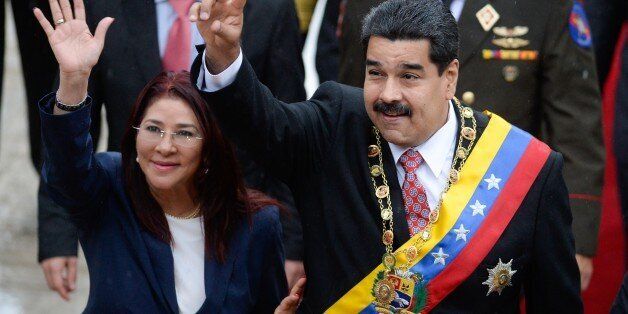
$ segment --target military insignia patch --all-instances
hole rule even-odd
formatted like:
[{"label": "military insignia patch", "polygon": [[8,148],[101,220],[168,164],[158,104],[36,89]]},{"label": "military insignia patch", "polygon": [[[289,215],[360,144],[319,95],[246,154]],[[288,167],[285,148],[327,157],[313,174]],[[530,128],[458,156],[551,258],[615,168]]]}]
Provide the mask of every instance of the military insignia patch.
[{"label": "military insignia patch", "polygon": [[493,6],[487,3],[483,8],[476,12],[476,17],[478,20],[484,31],[489,31],[497,22],[500,18],[499,13],[495,10]]},{"label": "military insignia patch", "polygon": [[592,44],[592,40],[591,31],[582,3],[579,1],[575,1],[570,15],[569,22],[570,34],[574,41],[580,46],[584,48],[589,48]]},{"label": "military insignia patch", "polygon": [[497,46],[510,49],[515,49],[526,46],[529,44],[529,40],[527,40],[520,38],[509,37],[505,38],[501,38],[493,39],[491,42]]},{"label": "military insignia patch", "polygon": [[530,29],[526,26],[516,26],[512,28],[510,28],[503,26],[499,26],[501,27],[495,27],[493,28],[493,32],[497,35],[503,37],[518,37],[526,35]]},{"label": "military insignia patch", "polygon": [[519,75],[519,69],[517,66],[513,65],[507,65],[503,67],[502,73],[505,81],[508,82],[512,82],[516,80]]}]

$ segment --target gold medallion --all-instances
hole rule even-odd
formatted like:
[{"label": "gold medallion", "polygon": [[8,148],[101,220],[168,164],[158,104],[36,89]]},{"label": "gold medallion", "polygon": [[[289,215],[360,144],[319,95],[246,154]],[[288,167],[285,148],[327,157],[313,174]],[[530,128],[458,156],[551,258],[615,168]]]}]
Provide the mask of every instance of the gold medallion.
[{"label": "gold medallion", "polygon": [[430,230],[424,230],[421,234],[421,236],[422,240],[427,241],[430,239],[431,235],[429,231]]},{"label": "gold medallion", "polygon": [[456,152],[456,156],[461,159],[462,159],[466,158],[468,153],[467,150],[461,147],[459,148],[458,148]]},{"label": "gold medallion", "polygon": [[473,115],[473,110],[469,107],[464,107],[462,111],[462,114],[464,118],[470,119]]},{"label": "gold medallion", "polygon": [[382,238],[382,242],[386,245],[392,245],[393,243],[394,235],[392,231],[391,230],[387,230],[383,233]]},{"label": "gold medallion", "polygon": [[381,279],[375,284],[374,288],[374,292],[377,303],[388,306],[395,298],[397,294],[394,287],[393,283],[386,279]]},{"label": "gold medallion", "polygon": [[476,131],[473,129],[469,127],[463,127],[461,131],[461,135],[466,139],[469,140],[474,140],[476,136]]},{"label": "gold medallion", "polygon": [[384,267],[388,269],[392,269],[395,265],[396,263],[396,259],[394,255],[390,253],[385,253],[382,258],[382,263]]},{"label": "gold medallion", "polygon": [[484,31],[489,31],[497,22],[500,18],[499,13],[495,10],[493,6],[488,4],[475,13],[478,20]]},{"label": "gold medallion", "polygon": [[381,210],[380,214],[383,220],[388,221],[386,220],[391,220],[393,214],[391,209],[389,208]]},{"label": "gold medallion", "polygon": [[406,250],[405,254],[408,260],[408,261],[412,261],[415,259],[416,259],[418,252],[417,248],[415,246],[411,245]]},{"label": "gold medallion", "polygon": [[454,169],[451,169],[449,175],[449,179],[452,184],[454,184],[458,182],[460,176],[458,171]]},{"label": "gold medallion", "polygon": [[385,185],[381,185],[383,186],[379,186],[376,190],[376,196],[381,199],[387,197],[389,194],[389,187]]},{"label": "gold medallion", "polygon": [[371,176],[376,177],[380,176],[382,172],[382,170],[380,166],[379,165],[375,165],[370,168],[370,172]]},{"label": "gold medallion", "polygon": [[434,210],[430,212],[429,217],[430,222],[433,223],[437,222],[439,218],[439,214],[440,210]]},{"label": "gold medallion", "polygon": [[368,157],[375,157],[379,155],[380,151],[379,147],[376,145],[370,145],[368,148]]}]

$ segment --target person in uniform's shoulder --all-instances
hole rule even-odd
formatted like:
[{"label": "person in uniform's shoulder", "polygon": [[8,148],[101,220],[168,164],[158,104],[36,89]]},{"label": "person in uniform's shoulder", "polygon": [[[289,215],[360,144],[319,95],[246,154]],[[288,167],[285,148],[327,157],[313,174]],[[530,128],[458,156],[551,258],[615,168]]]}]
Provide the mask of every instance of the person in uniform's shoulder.
[{"label": "person in uniform's shoulder", "polygon": [[366,52],[364,90],[328,81],[319,87],[312,99],[295,106],[278,101],[257,79],[239,46],[243,0],[225,3],[208,0],[192,8],[191,19],[196,22],[207,46],[192,66],[192,76],[227,135],[246,146],[269,171],[287,183],[295,195],[303,224],[307,285],[299,311],[316,313],[399,312],[517,312],[523,293],[528,311],[582,313],[568,194],[562,175],[563,157],[532,136],[491,112],[481,113],[461,104],[455,97],[459,72],[459,37],[454,17],[440,0],[390,0],[376,7],[365,17],[361,38]]}]

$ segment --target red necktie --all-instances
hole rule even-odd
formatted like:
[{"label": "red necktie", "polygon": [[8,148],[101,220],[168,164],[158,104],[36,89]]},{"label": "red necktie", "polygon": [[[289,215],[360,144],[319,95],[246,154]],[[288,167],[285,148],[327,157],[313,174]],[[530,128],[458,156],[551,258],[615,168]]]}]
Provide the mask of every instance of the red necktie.
[{"label": "red necktie", "polygon": [[406,218],[411,236],[426,228],[429,219],[430,209],[428,203],[427,196],[424,188],[415,172],[419,167],[423,161],[422,156],[413,149],[409,149],[400,157],[399,161],[406,173],[402,188],[404,203],[406,211]]},{"label": "red necktie", "polygon": [[191,41],[191,24],[188,19],[189,9],[196,0],[168,0],[177,14],[177,18],[174,22],[169,32],[165,53],[162,61],[164,70],[169,71],[174,71],[189,70]]}]

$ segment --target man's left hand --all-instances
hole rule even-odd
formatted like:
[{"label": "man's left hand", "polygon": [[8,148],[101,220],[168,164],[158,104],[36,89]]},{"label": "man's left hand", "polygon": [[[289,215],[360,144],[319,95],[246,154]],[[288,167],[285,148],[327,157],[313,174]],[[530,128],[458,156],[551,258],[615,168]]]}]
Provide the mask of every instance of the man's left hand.
[{"label": "man's left hand", "polygon": [[580,254],[576,254],[576,259],[580,273],[581,285],[581,292],[587,289],[589,285],[592,276],[593,270],[593,265],[592,258]]}]

